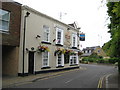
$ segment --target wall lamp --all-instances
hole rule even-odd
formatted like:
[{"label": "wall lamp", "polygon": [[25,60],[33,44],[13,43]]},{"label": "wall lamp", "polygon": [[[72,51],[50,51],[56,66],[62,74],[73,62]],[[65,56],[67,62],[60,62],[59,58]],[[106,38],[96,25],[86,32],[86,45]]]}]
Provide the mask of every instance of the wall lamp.
[{"label": "wall lamp", "polygon": [[42,36],[38,35],[37,34],[36,39],[41,37]]},{"label": "wall lamp", "polygon": [[70,28],[67,28],[67,30],[70,30]]},{"label": "wall lamp", "polygon": [[26,13],[25,17],[27,17],[31,14],[28,12],[27,12]]}]

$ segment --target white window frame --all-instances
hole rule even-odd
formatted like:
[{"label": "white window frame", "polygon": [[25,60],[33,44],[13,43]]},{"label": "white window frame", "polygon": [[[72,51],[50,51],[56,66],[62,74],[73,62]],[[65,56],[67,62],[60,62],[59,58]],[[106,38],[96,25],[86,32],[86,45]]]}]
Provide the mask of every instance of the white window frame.
[{"label": "white window frame", "polygon": [[[63,29],[62,29],[58,27],[56,27],[56,44],[60,44],[63,45]],[[61,32],[61,38],[60,43],[58,43],[58,32]]]},{"label": "white window frame", "polygon": [[[49,65],[49,52],[47,51],[43,52],[42,53],[42,67],[48,67]],[[44,61],[45,57],[44,59],[44,53],[48,52],[46,53],[48,53],[48,58],[47,65],[44,65]]]},{"label": "white window frame", "polygon": [[[79,63],[78,60],[78,54],[74,54],[76,55],[72,55],[70,56],[69,65],[74,65]],[[76,61],[75,63],[75,59],[76,57]],[[72,63],[71,64],[71,62],[72,62]]]},{"label": "white window frame", "polygon": [[56,56],[56,66],[64,66],[64,54],[60,54],[61,56],[61,64],[58,64],[58,53]]},{"label": "white window frame", "polygon": [[0,24],[2,27],[3,23],[3,22],[7,22],[7,26],[8,30],[7,29],[3,29],[1,26],[0,31],[7,32],[9,31],[10,17],[10,12],[2,9],[0,9],[1,12],[5,12],[9,14],[8,16],[8,20],[3,20],[2,16],[0,16]]},{"label": "white window frame", "polygon": [[[77,34],[73,33],[72,35],[72,47],[77,47]],[[73,38],[75,38],[75,42],[74,44],[74,39]]]},{"label": "white window frame", "polygon": [[[43,34],[43,41],[46,42],[50,42],[50,27],[46,25],[43,25],[43,31],[44,29]],[[44,40],[46,39],[45,34],[46,33],[47,34],[48,33],[47,39],[49,40]]]},{"label": "white window frame", "polygon": [[87,49],[86,51],[85,49],[85,53],[88,53]]}]

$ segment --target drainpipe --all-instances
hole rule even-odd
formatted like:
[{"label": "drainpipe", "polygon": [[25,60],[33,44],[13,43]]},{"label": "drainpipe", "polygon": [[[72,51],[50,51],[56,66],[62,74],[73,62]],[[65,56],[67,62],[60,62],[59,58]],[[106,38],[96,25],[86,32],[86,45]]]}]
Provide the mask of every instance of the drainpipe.
[{"label": "drainpipe", "polygon": [[25,37],[26,33],[25,35],[26,31],[25,33],[26,29],[26,18],[31,14],[28,12],[26,12],[26,15],[24,17],[24,26],[23,39],[23,69],[22,72],[23,70],[22,74],[23,78],[25,74],[24,71],[24,59],[25,47],[25,39],[26,35]]}]

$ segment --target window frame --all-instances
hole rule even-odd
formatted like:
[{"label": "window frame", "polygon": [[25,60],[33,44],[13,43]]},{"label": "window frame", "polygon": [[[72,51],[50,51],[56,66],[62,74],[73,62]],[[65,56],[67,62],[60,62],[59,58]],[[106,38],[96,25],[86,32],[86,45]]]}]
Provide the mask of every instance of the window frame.
[{"label": "window frame", "polygon": [[59,55],[61,55],[61,64],[58,64],[58,55],[57,53],[56,58],[56,66],[59,67],[60,66],[64,66],[64,54],[60,54]]},{"label": "window frame", "polygon": [[1,23],[0,22],[1,26],[3,22],[7,22],[8,30],[6,29],[0,28],[0,32],[9,32],[10,20],[10,13],[11,15],[10,11],[4,10],[5,9],[0,9],[2,11],[4,11],[8,13],[9,15],[8,16],[8,20],[3,20],[1,15],[0,19]]},{"label": "window frame", "polygon": [[[50,42],[50,27],[46,25],[43,25],[43,40],[41,41],[46,42]],[[48,32],[48,37],[49,38],[45,37],[45,32],[47,34]],[[47,38],[48,40],[48,41],[44,39]],[[49,30],[49,32],[46,31]],[[47,28],[47,29],[46,30],[46,28]]]},{"label": "window frame", "polygon": [[[77,34],[73,33],[72,35],[72,47],[76,47],[77,49]],[[75,41],[73,41],[74,39],[73,38],[75,38]],[[74,42],[75,42],[75,43],[74,44]]]},{"label": "window frame", "polygon": [[[64,45],[63,44],[63,29],[62,28],[56,27],[56,44]],[[61,38],[60,43],[58,43],[58,32],[61,32]]]},{"label": "window frame", "polygon": [[[69,65],[75,65],[78,64],[78,55],[76,54],[72,55],[71,54],[69,61]],[[76,57],[76,61],[75,59]],[[72,64],[70,63],[72,62]],[[72,61],[71,61],[71,60],[72,60]]]},{"label": "window frame", "polygon": [[[49,52],[47,51],[43,52],[42,53],[42,67],[49,67]],[[44,65],[44,61],[45,57],[44,59],[44,53],[48,52],[46,53],[48,53],[47,64],[48,65]]]}]

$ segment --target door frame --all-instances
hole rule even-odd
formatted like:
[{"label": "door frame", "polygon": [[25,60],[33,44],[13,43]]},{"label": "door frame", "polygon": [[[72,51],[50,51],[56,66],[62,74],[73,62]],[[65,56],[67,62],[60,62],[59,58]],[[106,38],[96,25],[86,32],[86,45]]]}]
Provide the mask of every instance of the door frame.
[{"label": "door frame", "polygon": [[[35,55],[33,51],[29,51],[28,56],[28,74],[34,74],[34,62],[35,56],[34,58]],[[30,56],[30,52],[31,54],[33,56]],[[30,60],[30,58],[31,58],[31,59]],[[30,61],[31,60],[33,61]],[[30,63],[31,62],[33,63]]]}]

